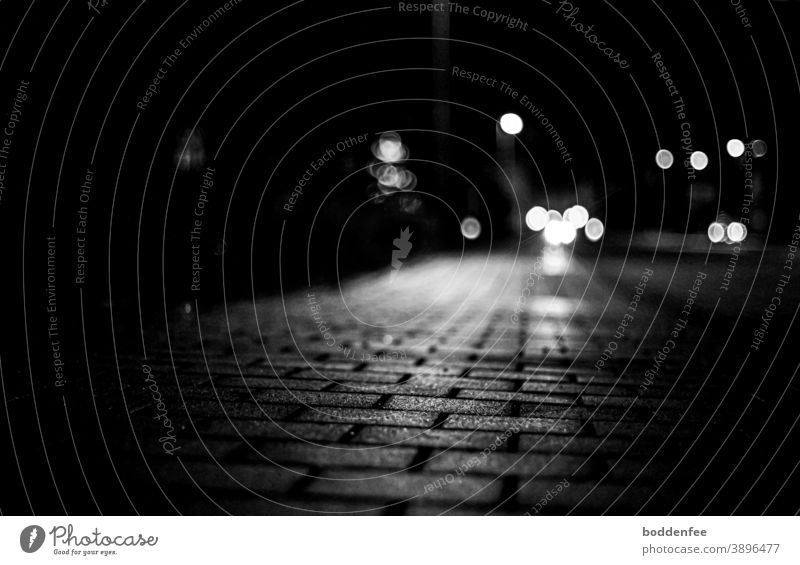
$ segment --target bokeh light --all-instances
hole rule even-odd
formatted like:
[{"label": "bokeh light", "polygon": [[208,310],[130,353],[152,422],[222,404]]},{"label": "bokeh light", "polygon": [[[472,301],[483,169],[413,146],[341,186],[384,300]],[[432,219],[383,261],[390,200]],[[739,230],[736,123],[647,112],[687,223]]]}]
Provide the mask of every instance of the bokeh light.
[{"label": "bokeh light", "polygon": [[404,160],[408,157],[408,151],[406,146],[402,143],[400,135],[395,132],[383,132],[376,143],[373,144],[372,149],[373,154],[376,158],[385,163],[395,163]]},{"label": "bokeh light", "polygon": [[559,230],[559,226],[562,221],[550,221],[546,226],[543,233],[546,242],[551,245],[559,245],[561,242],[561,235]]},{"label": "bokeh light", "polygon": [[[576,240],[578,229],[585,228],[589,221],[589,212],[584,206],[575,205],[565,210],[563,216],[559,211],[551,209],[547,210],[539,206],[532,208],[526,215],[526,224],[534,231],[544,230],[543,237],[549,246],[569,245]],[[600,220],[596,220],[589,232],[594,228],[594,233],[598,232],[597,224]],[[602,236],[602,223],[600,223],[598,239]]]},{"label": "bokeh light", "polygon": [[551,245],[570,244],[576,239],[576,229],[572,224],[566,221],[560,220],[558,221],[552,221],[548,223],[544,230],[545,241]]},{"label": "bokeh light", "polygon": [[587,223],[584,229],[586,237],[591,241],[595,242],[601,239],[604,233],[604,228],[603,224],[599,219],[595,218],[591,218]]},{"label": "bokeh light", "polygon": [[732,139],[727,142],[726,149],[728,153],[732,157],[737,158],[743,155],[745,151],[745,145],[741,140],[737,139]]},{"label": "bokeh light", "polygon": [[525,220],[528,228],[534,231],[540,231],[545,228],[549,219],[547,210],[539,206],[535,206],[527,212]]},{"label": "bokeh light", "polygon": [[708,228],[708,237],[712,243],[717,243],[722,242],[724,238],[726,233],[725,225],[719,222],[712,222]]},{"label": "bokeh light", "polygon": [[402,144],[391,140],[381,139],[379,142],[379,150],[382,160],[389,162],[396,162],[402,158]]},{"label": "bokeh light", "polygon": [[669,169],[673,165],[674,161],[674,157],[672,153],[668,150],[664,149],[660,149],[656,154],[656,164],[662,169]]},{"label": "bokeh light", "polygon": [[373,172],[378,182],[378,187],[383,194],[389,194],[400,190],[409,191],[415,189],[417,182],[417,177],[410,171],[401,166],[397,166],[384,163],[377,168],[373,168]]},{"label": "bokeh light", "polygon": [[766,142],[762,140],[758,139],[752,142],[752,151],[754,156],[758,158],[765,156],[767,152],[768,148]]},{"label": "bokeh light", "polygon": [[523,128],[523,120],[516,114],[512,113],[508,113],[501,116],[499,123],[501,130],[508,134],[515,135],[521,132]]},{"label": "bokeh light", "polygon": [[388,186],[394,187],[398,185],[399,179],[399,175],[398,170],[395,166],[389,165],[385,165],[379,169],[378,177],[378,181],[382,184]]},{"label": "bokeh light", "polygon": [[577,233],[575,226],[571,223],[567,221],[563,221],[559,223],[559,230],[561,239],[561,243],[566,245],[571,243],[575,241]]},{"label": "bokeh light", "polygon": [[462,235],[467,239],[473,240],[478,238],[481,232],[481,225],[479,221],[474,217],[468,216],[463,219],[461,223],[461,227]]},{"label": "bokeh light", "polygon": [[564,219],[572,224],[576,229],[580,229],[584,227],[588,221],[589,217],[588,209],[580,205],[576,205],[564,212]]},{"label": "bokeh light", "polygon": [[743,242],[747,235],[747,229],[742,223],[738,222],[733,222],[727,226],[726,232],[729,240],[734,243]]},{"label": "bokeh light", "polygon": [[708,165],[709,161],[708,157],[704,152],[700,151],[696,151],[691,154],[690,158],[690,162],[692,167],[697,170],[704,170]]}]

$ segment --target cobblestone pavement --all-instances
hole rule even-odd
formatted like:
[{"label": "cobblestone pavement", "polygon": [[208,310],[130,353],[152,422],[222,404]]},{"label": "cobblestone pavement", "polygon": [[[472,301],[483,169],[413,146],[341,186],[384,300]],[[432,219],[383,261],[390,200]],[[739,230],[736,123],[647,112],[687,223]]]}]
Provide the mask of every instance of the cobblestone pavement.
[{"label": "cobblestone pavement", "polygon": [[[156,467],[159,481],[183,512],[287,513],[318,512],[357,512],[394,514],[467,513],[622,513],[686,508],[686,487],[697,478],[694,456],[675,466],[704,428],[703,445],[729,430],[723,414],[708,410],[723,394],[720,383],[710,379],[695,346],[708,320],[696,312],[681,315],[691,283],[680,282],[674,299],[656,287],[669,281],[670,272],[651,270],[645,261],[628,263],[623,280],[608,278],[575,260],[566,277],[558,272],[560,257],[537,257],[530,260],[498,259],[439,260],[404,268],[396,277],[369,275],[338,288],[324,287],[204,312],[189,304],[174,322],[172,342],[149,346],[150,365],[176,414],[184,401],[187,409],[175,457],[163,454],[157,441],[145,448],[163,462]],[[688,321],[653,379],[646,376],[679,317]],[[133,411],[153,412],[152,401],[147,400]],[[174,361],[181,391],[170,376]]]},{"label": "cobblestone pavement", "polygon": [[[209,308],[189,302],[172,313],[168,331],[146,331],[146,357],[123,351],[94,382],[121,380],[126,391],[124,408],[100,396],[107,437],[131,439],[114,441],[114,466],[84,464],[84,473],[102,473],[106,485],[126,484],[116,495],[139,512],[221,513],[518,514],[676,513],[749,511],[767,506],[758,490],[773,469],[762,462],[775,447],[748,451],[745,466],[739,447],[755,435],[741,418],[760,409],[749,396],[731,388],[739,351],[732,347],[720,362],[717,355],[723,340],[712,335],[730,326],[730,317],[719,316],[718,268],[705,267],[707,277],[689,303],[697,274],[667,261],[652,266],[645,257],[603,266],[575,257],[564,275],[560,256],[444,258],[404,266],[396,276],[378,272],[338,286],[322,286]],[[134,430],[125,436],[113,428]]]}]

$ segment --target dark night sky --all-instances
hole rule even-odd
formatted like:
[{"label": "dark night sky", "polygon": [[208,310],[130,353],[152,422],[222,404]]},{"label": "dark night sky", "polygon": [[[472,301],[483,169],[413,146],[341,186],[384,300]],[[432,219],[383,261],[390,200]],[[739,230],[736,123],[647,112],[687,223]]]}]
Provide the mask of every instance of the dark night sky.
[{"label": "dark night sky", "polygon": [[[774,223],[753,224],[753,232],[783,233],[795,197],[792,156],[798,149],[790,119],[797,82],[786,71],[794,67],[787,46],[795,45],[794,26],[778,27],[773,9],[787,22],[797,15],[796,3],[748,3],[746,15],[755,27],[747,28],[730,2],[706,1],[682,5],[647,2],[590,3],[569,19],[560,3],[493,3],[491,10],[520,19],[516,30],[471,13],[475,5],[458,4],[449,15],[449,41],[436,38],[448,29],[442,18],[401,11],[397,4],[306,2],[269,15],[278,7],[244,0],[190,39],[194,29],[220,6],[213,2],[147,2],[132,15],[130,7],[113,1],[90,21],[84,5],[68,5],[38,54],[48,24],[28,29],[8,54],[3,72],[2,99],[11,101],[20,79],[31,81],[15,146],[1,213],[12,253],[18,253],[28,178],[33,202],[26,217],[29,246],[49,232],[56,186],[59,190],[55,231],[73,239],[81,184],[89,166],[95,174],[90,206],[91,272],[104,273],[109,235],[113,243],[112,272],[121,288],[132,288],[136,256],[155,282],[160,280],[163,247],[168,298],[179,301],[184,295],[188,240],[204,167],[177,171],[175,157],[186,132],[196,128],[206,162],[216,170],[202,238],[209,251],[225,243],[230,292],[248,292],[251,264],[260,290],[276,289],[276,255],[283,236],[286,281],[303,282],[307,247],[315,276],[330,276],[337,266],[330,260],[337,244],[366,243],[359,252],[342,253],[340,269],[368,269],[373,258],[368,241],[408,224],[429,234],[429,251],[460,247],[461,239],[450,218],[470,214],[492,224],[493,238],[515,240],[508,218],[519,213],[496,164],[496,116],[513,110],[527,121],[516,147],[515,189],[520,205],[583,203],[614,232],[650,229],[702,232],[719,210],[738,213],[744,174],[740,165],[723,154],[727,138],[764,139],[772,150],[755,164],[761,189],[758,205]],[[411,150],[409,166],[419,178],[416,195],[354,209],[370,195],[369,144],[384,130],[398,130]],[[690,185],[682,165],[681,121],[652,54],[659,53],[685,104],[693,148],[706,150],[713,163]],[[342,140],[366,133],[370,139],[338,154],[317,173],[295,209],[287,214],[283,206],[311,161]],[[558,131],[573,158],[566,166],[542,124],[519,101],[531,99]],[[629,63],[623,70],[570,24],[587,25]],[[652,158],[661,145],[678,154],[680,163],[663,176]],[[453,76],[453,66],[497,79],[494,87]],[[161,68],[163,80],[143,112],[136,107]],[[50,9],[37,3],[26,18],[54,19]],[[20,20],[23,5],[10,6],[3,25]],[[185,43],[170,67],[163,60]],[[516,99],[500,87],[502,81],[519,93]],[[70,260],[66,251],[58,256],[67,271]]]}]

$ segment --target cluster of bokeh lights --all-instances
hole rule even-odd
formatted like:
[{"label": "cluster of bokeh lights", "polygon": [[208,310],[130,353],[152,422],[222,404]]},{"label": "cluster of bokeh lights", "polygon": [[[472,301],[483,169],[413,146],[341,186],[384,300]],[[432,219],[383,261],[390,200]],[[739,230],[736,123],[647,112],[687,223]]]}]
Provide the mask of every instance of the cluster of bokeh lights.
[{"label": "cluster of bokeh lights", "polygon": [[[704,170],[709,165],[709,158],[707,154],[701,151],[693,151],[689,157],[689,163],[691,167],[697,170]],[[726,151],[728,155],[734,158],[742,157],[745,153],[747,146],[743,141],[734,138],[729,140],[726,145]],[[658,167],[664,170],[671,168],[675,161],[672,152],[666,149],[659,149],[656,154],[655,161]],[[750,146],[753,156],[757,158],[764,157],[767,152],[767,144],[763,140],[758,139],[751,141]]]},{"label": "cluster of bokeh lights", "polygon": [[[740,222],[727,222],[719,218],[710,224],[707,231],[708,238],[713,243],[720,243],[735,244],[743,242],[747,238],[748,232],[746,226]],[[763,140],[755,139],[748,144],[739,139],[733,138],[726,143],[725,150],[730,157],[738,159],[745,155],[749,147],[752,156],[756,158],[764,157],[767,153],[767,144]],[[674,156],[668,149],[660,149],[656,152],[655,161],[658,167],[664,170],[669,169],[674,163]],[[695,151],[690,155],[689,163],[695,170],[703,170],[709,165],[709,157],[701,151]]]},{"label": "cluster of bokeh lights", "polygon": [[[748,232],[747,228],[743,223],[735,221],[727,222],[723,218],[719,218],[710,224],[707,231],[708,238],[713,243],[737,244],[742,242],[747,238]],[[767,154],[768,148],[766,142],[760,139],[754,139],[748,144],[739,139],[733,138],[726,143],[725,150],[730,157],[738,159],[745,155],[749,147],[752,157],[759,158],[763,157]],[[660,149],[656,152],[655,161],[658,167],[664,170],[669,169],[674,163],[674,156],[668,149]],[[695,170],[703,170],[709,165],[709,157],[701,151],[695,151],[690,155],[689,163]]]},{"label": "cluster of bokeh lights", "polygon": [[536,232],[542,231],[546,242],[551,245],[569,245],[575,241],[578,230],[583,229],[586,237],[591,241],[597,241],[603,237],[604,229],[602,222],[595,218],[590,218],[588,210],[580,205],[576,205],[566,210],[563,214],[556,210],[548,210],[540,206],[535,206],[528,211],[525,218],[526,224],[529,229]]},{"label": "cluster of bokeh lights", "polygon": [[376,160],[370,168],[370,174],[377,179],[378,189],[385,195],[400,191],[410,191],[416,187],[417,179],[415,174],[400,164],[407,159],[409,154],[407,146],[403,144],[400,135],[395,132],[384,132],[372,146],[372,152]]},{"label": "cluster of bokeh lights", "polygon": [[745,225],[740,222],[733,222],[727,223],[720,221],[715,221],[710,224],[708,228],[708,234],[709,240],[713,243],[722,243],[733,244],[743,242],[747,236],[747,229]]}]

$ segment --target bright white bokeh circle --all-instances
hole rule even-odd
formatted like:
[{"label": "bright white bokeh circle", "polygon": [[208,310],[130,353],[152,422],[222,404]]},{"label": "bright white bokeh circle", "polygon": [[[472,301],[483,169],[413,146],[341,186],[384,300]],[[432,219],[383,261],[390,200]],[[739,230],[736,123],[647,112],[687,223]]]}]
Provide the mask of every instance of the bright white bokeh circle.
[{"label": "bright white bokeh circle", "polygon": [[727,142],[726,149],[728,153],[731,157],[737,158],[743,155],[745,151],[745,144],[741,140],[737,139],[732,139]]},{"label": "bright white bokeh circle", "polygon": [[709,240],[713,243],[719,243],[724,239],[726,231],[724,224],[717,222],[712,222],[708,228],[708,234]]},{"label": "bright white bokeh circle", "polygon": [[515,135],[521,132],[523,128],[523,120],[516,114],[512,113],[508,113],[501,116],[500,121],[500,126],[503,131],[508,134]]},{"label": "bright white bokeh circle", "polygon": [[660,149],[656,154],[656,163],[660,168],[665,170],[670,168],[674,162],[674,157],[672,153],[668,150],[664,149]]},{"label": "bright white bokeh circle", "polygon": [[463,237],[467,239],[473,240],[478,238],[481,232],[481,225],[479,221],[474,217],[468,216],[463,219],[461,223],[461,229]]},{"label": "bright white bokeh circle", "polygon": [[738,222],[733,222],[728,225],[726,232],[728,237],[731,242],[736,243],[743,242],[747,235],[747,229],[742,223]]},{"label": "bright white bokeh circle", "polygon": [[544,208],[539,206],[535,206],[528,211],[525,218],[526,224],[531,231],[540,231],[544,229],[548,222],[549,218],[547,210]]},{"label": "bright white bokeh circle", "polygon": [[591,241],[597,241],[601,239],[604,233],[604,228],[603,224],[599,219],[595,218],[591,218],[587,223],[584,229],[586,237]]},{"label": "bright white bokeh circle", "polygon": [[574,225],[567,221],[563,221],[559,223],[559,234],[561,243],[567,245],[572,243],[576,239],[577,231]]},{"label": "bright white bokeh circle", "polygon": [[569,222],[577,229],[580,229],[584,227],[588,221],[589,217],[588,209],[580,205],[576,205],[564,212],[563,219]]},{"label": "bright white bokeh circle", "polygon": [[700,151],[696,151],[691,154],[690,158],[690,162],[692,167],[697,170],[704,170],[708,165],[709,161],[708,157],[704,152]]}]

